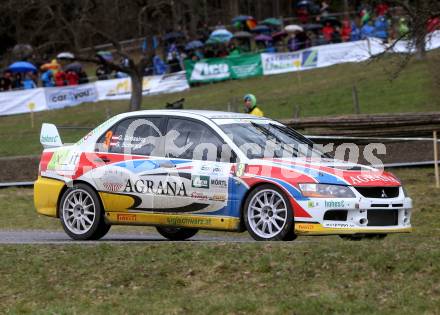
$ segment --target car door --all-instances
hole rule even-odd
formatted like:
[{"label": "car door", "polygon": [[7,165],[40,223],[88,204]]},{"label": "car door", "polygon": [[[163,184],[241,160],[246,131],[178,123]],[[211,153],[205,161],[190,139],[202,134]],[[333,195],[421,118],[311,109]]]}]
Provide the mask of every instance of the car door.
[{"label": "car door", "polygon": [[214,130],[204,123],[193,119],[177,117],[170,117],[167,122],[164,149],[165,157],[169,162],[168,175],[168,181],[178,183],[176,189],[180,188],[179,193],[175,193],[172,198],[156,195],[157,200],[155,204],[168,209],[175,213],[219,213],[226,210],[228,199],[228,191],[230,184],[231,158],[233,154]]},{"label": "car door", "polygon": [[161,127],[164,120],[160,117],[137,116],[125,119],[117,123],[103,134],[97,142],[95,153],[98,166],[93,175],[96,186],[100,192],[107,211],[125,211],[129,210],[150,211],[154,210],[154,195],[157,191],[157,183],[160,179],[161,167],[163,160],[163,145]]}]

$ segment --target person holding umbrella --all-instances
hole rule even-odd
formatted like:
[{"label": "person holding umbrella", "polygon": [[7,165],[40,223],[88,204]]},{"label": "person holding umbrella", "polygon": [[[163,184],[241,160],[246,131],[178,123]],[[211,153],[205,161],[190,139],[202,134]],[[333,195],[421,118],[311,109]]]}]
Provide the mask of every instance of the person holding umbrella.
[{"label": "person holding umbrella", "polygon": [[252,94],[246,94],[243,99],[244,101],[244,105],[246,113],[260,117],[263,117],[264,115],[263,111],[257,106],[257,101],[256,97]]}]

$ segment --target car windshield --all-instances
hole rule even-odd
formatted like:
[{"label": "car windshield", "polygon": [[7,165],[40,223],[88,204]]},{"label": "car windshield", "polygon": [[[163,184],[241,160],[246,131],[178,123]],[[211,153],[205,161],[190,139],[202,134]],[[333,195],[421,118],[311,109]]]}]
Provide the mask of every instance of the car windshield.
[{"label": "car windshield", "polygon": [[275,121],[264,119],[239,119],[220,119],[216,121],[219,126],[228,136],[246,155],[249,159],[264,158],[278,158],[301,157],[324,158],[330,157],[314,148],[314,143],[294,130]]}]

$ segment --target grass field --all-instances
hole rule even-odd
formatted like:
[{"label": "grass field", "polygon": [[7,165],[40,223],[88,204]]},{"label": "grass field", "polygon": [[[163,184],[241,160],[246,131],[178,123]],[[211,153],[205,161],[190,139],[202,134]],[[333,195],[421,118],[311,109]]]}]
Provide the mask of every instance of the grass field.
[{"label": "grass field", "polygon": [[[414,199],[413,225],[416,229],[411,234],[390,236],[383,240],[343,241],[336,236],[318,237],[299,237],[295,242],[281,243],[203,243],[195,242],[175,243],[169,242],[157,243],[78,245],[0,245],[0,313],[15,314],[266,314],[438,314],[440,307],[440,264],[439,193],[433,187],[433,170],[426,168],[396,170],[396,174],[401,178],[408,192]],[[8,189],[0,191],[0,229],[60,229],[58,221],[37,216],[32,207],[32,190]]]},{"label": "grass field", "polygon": [[[436,71],[440,52],[431,52],[427,61],[422,62],[413,60],[397,79],[391,80],[390,72],[396,69],[400,57],[394,56],[387,56],[375,62],[354,64],[344,64],[321,69],[241,80],[224,82],[196,87],[186,92],[145,97],[142,109],[164,108],[166,103],[185,97],[185,109],[203,109],[228,110],[227,103],[236,104],[237,109],[241,111],[241,97],[247,93],[255,93],[266,115],[272,118],[292,118],[297,105],[300,109],[300,116],[321,116],[353,113],[352,87],[355,83],[359,93],[360,106],[363,113],[438,111],[440,107],[440,90],[438,86]],[[104,102],[84,104],[76,107],[35,114],[35,128],[30,128],[30,115],[19,115],[8,117],[0,117],[0,156],[8,156],[38,154],[42,151],[39,142],[39,130],[42,122],[50,122],[63,126],[89,126],[94,127],[111,115],[126,111],[129,104],[125,101]],[[77,141],[87,130],[63,131],[62,136],[65,142]]]}]

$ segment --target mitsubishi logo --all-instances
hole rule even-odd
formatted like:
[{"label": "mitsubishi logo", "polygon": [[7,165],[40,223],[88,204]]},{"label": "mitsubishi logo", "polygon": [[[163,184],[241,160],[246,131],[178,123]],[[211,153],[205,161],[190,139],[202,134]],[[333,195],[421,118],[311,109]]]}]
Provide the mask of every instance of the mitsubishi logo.
[{"label": "mitsubishi logo", "polygon": [[386,194],[384,189],[382,189],[381,198],[388,198],[387,194]]}]

